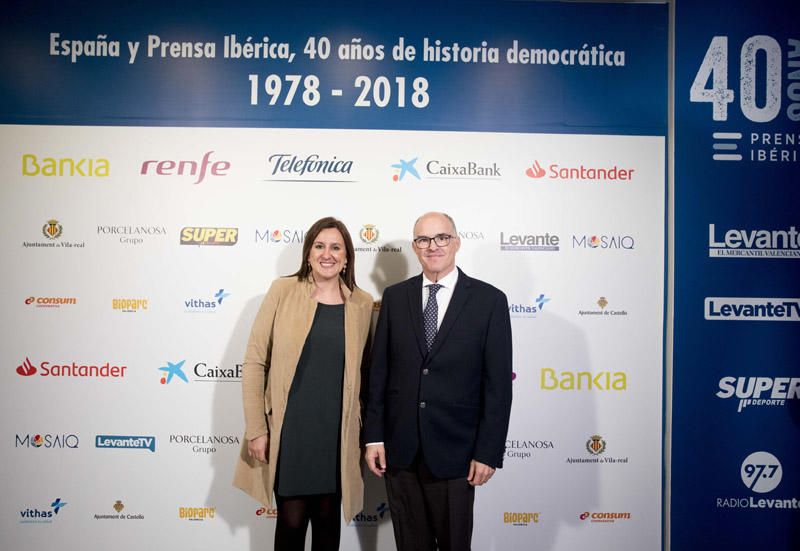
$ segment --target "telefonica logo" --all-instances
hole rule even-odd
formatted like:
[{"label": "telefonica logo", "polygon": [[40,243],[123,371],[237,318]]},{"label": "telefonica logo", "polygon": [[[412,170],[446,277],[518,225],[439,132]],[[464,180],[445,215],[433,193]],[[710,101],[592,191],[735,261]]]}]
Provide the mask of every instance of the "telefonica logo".
[{"label": "telefonica logo", "polygon": [[738,399],[738,405],[737,412],[742,412],[746,407],[753,406],[767,407],[772,406],[786,406],[786,400],[795,400],[800,399],[800,378],[792,377],[739,377],[727,376],[720,379],[719,384],[719,391],[715,394],[719,398],[724,399],[733,398]]},{"label": "telefonica logo", "polygon": [[351,173],[353,166],[353,161],[340,159],[335,156],[328,158],[322,158],[316,154],[311,154],[304,157],[287,153],[279,153],[268,156],[268,164],[270,171],[270,177],[265,181],[292,182],[298,181],[319,182],[354,182],[355,180],[346,179]]},{"label": "telefonica logo", "polygon": [[141,175],[173,176],[190,176],[194,181],[191,183],[196,185],[204,181],[207,174],[214,176],[227,176],[227,173],[231,166],[231,163],[227,161],[212,161],[211,156],[215,151],[207,151],[199,161],[187,160],[147,160],[143,162],[140,172]]},{"label": "telefonica logo", "polygon": [[587,166],[580,164],[577,166],[563,166],[554,163],[549,165],[545,168],[540,164],[538,160],[534,160],[524,171],[526,176],[533,179],[540,179],[545,178],[551,180],[605,181],[628,181],[632,180],[635,169],[627,168],[621,168],[616,165],[599,167],[591,166]]},{"label": "telefonica logo", "polygon": [[34,154],[25,153],[22,157],[22,176],[50,176],[105,177],[109,176],[110,166],[108,159],[102,158],[76,158],[66,157],[62,158],[50,157],[39,158]]},{"label": "telefonica logo", "polygon": [[794,226],[781,230],[749,229],[728,229],[720,238],[714,224],[709,224],[709,257],[747,258],[800,258],[800,237]]},{"label": "telefonica logo", "polygon": [[719,320],[727,320],[740,321],[744,320],[763,321],[800,321],[800,299],[796,298],[710,297],[705,297],[705,319],[714,321]]}]

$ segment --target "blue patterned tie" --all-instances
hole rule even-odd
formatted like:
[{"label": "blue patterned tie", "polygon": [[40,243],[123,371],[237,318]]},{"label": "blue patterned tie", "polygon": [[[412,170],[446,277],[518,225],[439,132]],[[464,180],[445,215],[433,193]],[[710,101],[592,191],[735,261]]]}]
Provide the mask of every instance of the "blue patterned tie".
[{"label": "blue patterned tie", "polygon": [[436,298],[436,294],[443,285],[437,284],[428,284],[429,296],[423,314],[423,323],[425,336],[428,350],[430,350],[437,332],[438,312],[438,306]]}]

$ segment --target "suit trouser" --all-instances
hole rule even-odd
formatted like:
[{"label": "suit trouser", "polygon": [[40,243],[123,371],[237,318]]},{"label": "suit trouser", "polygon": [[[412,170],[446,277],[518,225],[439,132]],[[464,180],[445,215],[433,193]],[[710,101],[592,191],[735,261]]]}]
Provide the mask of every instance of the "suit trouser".
[{"label": "suit trouser", "polygon": [[388,498],[396,543],[398,551],[470,551],[473,525],[473,508],[475,489],[467,481],[466,477],[454,479],[440,479],[433,476],[420,455],[409,468],[394,468],[388,466],[385,476]]}]

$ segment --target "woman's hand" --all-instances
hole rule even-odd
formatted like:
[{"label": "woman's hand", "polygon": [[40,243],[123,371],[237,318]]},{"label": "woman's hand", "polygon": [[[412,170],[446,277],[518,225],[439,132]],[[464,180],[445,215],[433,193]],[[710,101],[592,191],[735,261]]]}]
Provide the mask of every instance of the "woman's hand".
[{"label": "woman's hand", "polygon": [[248,452],[249,456],[263,463],[267,462],[266,454],[268,449],[269,439],[268,435],[265,434],[248,441]]}]

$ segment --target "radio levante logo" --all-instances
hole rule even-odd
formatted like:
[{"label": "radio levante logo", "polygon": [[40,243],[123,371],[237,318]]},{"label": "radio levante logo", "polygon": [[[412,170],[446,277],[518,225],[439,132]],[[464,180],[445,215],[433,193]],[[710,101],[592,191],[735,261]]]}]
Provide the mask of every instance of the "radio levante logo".
[{"label": "radio levante logo", "polygon": [[[781,463],[777,457],[768,451],[759,451],[749,454],[743,461],[740,468],[740,475],[742,483],[751,491],[758,494],[767,494],[778,488],[782,479],[783,471]],[[800,500],[797,496],[793,497],[763,498],[727,496],[729,497],[717,497],[716,502],[717,508],[766,509],[800,509]]]},{"label": "radio levante logo", "polygon": [[786,400],[793,400],[800,399],[800,378],[794,377],[737,377],[727,376],[721,378],[719,382],[719,389],[716,393],[717,397],[723,399],[734,398],[738,399],[737,412],[741,413],[746,407],[751,406],[767,407],[772,406],[786,406]]},{"label": "radio levante logo", "polygon": [[355,180],[349,179],[353,168],[353,161],[340,159],[334,155],[330,158],[323,158],[316,154],[311,154],[304,157],[288,153],[279,153],[268,156],[268,168],[271,175],[263,181],[290,182],[355,182]]},{"label": "radio levante logo", "polygon": [[721,238],[717,236],[715,224],[709,224],[709,257],[738,258],[800,258],[800,236],[794,226],[784,230],[746,229],[728,229]]},{"label": "radio levante logo", "polygon": [[530,178],[535,179],[584,181],[600,182],[605,181],[613,182],[620,181],[632,181],[635,170],[630,168],[621,168],[616,165],[599,167],[580,164],[576,166],[562,166],[555,163],[548,165],[546,169],[542,167],[538,160],[534,160],[524,171],[525,175]]},{"label": "radio levante logo", "polygon": [[735,297],[705,297],[705,319],[713,321],[722,320],[742,321],[746,320],[761,321],[800,321],[800,299],[796,298]]},{"label": "radio levante logo", "polygon": [[32,376],[38,373],[43,377],[63,377],[86,378],[124,378],[127,366],[111,365],[109,361],[101,365],[86,365],[73,362],[70,364],[59,365],[46,361],[41,362],[37,368],[27,356],[25,360],[21,365],[17,366],[16,371],[19,375],[26,377]]}]

